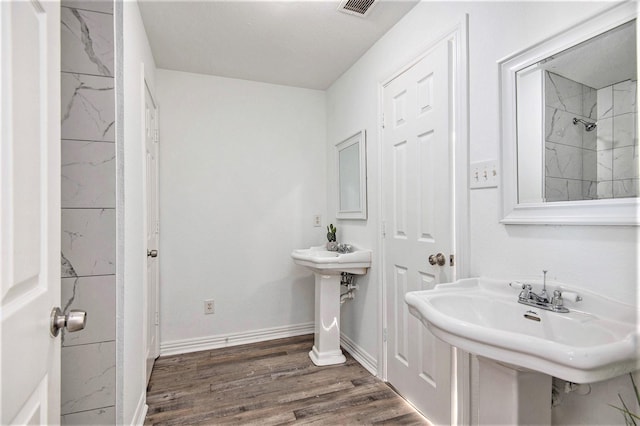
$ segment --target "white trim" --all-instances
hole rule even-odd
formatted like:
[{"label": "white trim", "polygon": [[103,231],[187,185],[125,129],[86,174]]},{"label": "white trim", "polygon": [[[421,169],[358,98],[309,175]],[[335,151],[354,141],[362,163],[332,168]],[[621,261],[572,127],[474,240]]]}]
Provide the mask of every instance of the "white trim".
[{"label": "white trim", "polygon": [[385,340],[387,324],[385,273],[384,260],[386,257],[384,241],[386,232],[386,224],[384,220],[384,204],[383,197],[384,193],[382,175],[383,161],[384,119],[384,88],[387,83],[378,83],[378,123],[382,123],[377,126],[378,132],[378,179],[377,183],[378,191],[378,212],[377,235],[377,265],[380,265],[379,274],[380,285],[378,287],[378,317],[379,325],[377,328],[377,339],[379,351],[379,358],[377,376],[382,380],[387,381],[387,344]]},{"label": "white trim", "polygon": [[504,58],[498,62],[500,82],[501,155],[502,171],[502,216],[500,222],[506,224],[549,225],[640,225],[640,203],[639,198],[611,199],[546,203],[542,202],[528,203],[519,203],[518,198],[516,100],[515,86],[517,72],[541,60],[615,27],[637,18],[637,6],[635,2],[624,2],[604,11],[542,42]]},{"label": "white trim", "polygon": [[347,352],[360,364],[373,375],[376,376],[378,375],[378,364],[375,358],[368,353],[360,346],[344,334],[341,334],[340,339],[340,343],[343,349]]},{"label": "white trim", "polygon": [[[470,248],[469,199],[470,195],[469,180],[469,120],[470,112],[468,58],[469,46],[468,37],[469,15],[465,14],[455,29],[456,57],[453,61],[454,72],[456,76],[457,83],[454,87],[454,112],[453,116],[456,138],[454,152],[454,226],[455,280],[469,277],[470,264],[469,260]],[[452,400],[451,407],[452,411],[451,416],[452,424],[465,425],[471,423],[470,362],[469,354],[454,347],[452,355],[454,359],[452,374],[452,390],[456,390],[456,399]]]},{"label": "white trim", "polygon": [[454,173],[454,227],[455,279],[467,278],[469,274],[470,233],[469,216],[469,198],[470,194],[469,181],[469,111],[470,105],[468,88],[469,84],[468,61],[468,24],[469,16],[465,14],[452,32],[456,34],[454,40],[456,44],[456,57],[453,61],[454,73],[456,77],[457,83],[454,87],[454,112],[453,117],[454,121],[455,141],[453,164],[455,168]]},{"label": "white trim", "polygon": [[114,56],[115,74],[114,78],[115,88],[115,141],[116,221],[116,299],[115,320],[116,348],[115,359],[116,363],[115,384],[115,424],[119,425],[124,424],[124,373],[125,369],[124,362],[125,354],[124,341],[125,330],[124,307],[125,280],[124,271],[125,247],[125,228],[124,224],[125,212],[124,194],[125,190],[124,169],[124,150],[125,146],[124,129],[124,43],[123,35],[124,29],[124,5],[122,1],[114,1]]},{"label": "white trim", "polygon": [[146,403],[146,386],[141,395],[136,408],[134,415],[132,419],[131,425],[139,426],[143,425],[147,414],[148,409],[148,405]]},{"label": "white trim", "polygon": [[222,334],[202,337],[165,342],[161,342],[160,347],[160,356],[173,355],[215,349],[270,340],[314,333],[315,328],[313,322],[268,328],[235,333]]},{"label": "white trim", "polygon": [[[455,56],[451,58],[455,79],[452,112],[454,122],[452,130],[455,132],[453,166],[454,215],[453,234],[453,251],[455,258],[454,279],[466,278],[469,274],[469,178],[469,138],[468,125],[469,116],[468,29],[469,16],[465,13],[454,27],[429,43],[416,58],[379,84],[378,122],[382,123],[384,108],[384,88],[430,53],[440,42],[447,41],[454,44]],[[452,420],[457,424],[468,424],[470,420],[470,392],[469,371],[470,359],[467,353],[460,351],[455,354],[451,379],[456,381],[452,389],[457,389],[457,399],[452,401]],[[387,381],[387,343],[383,341],[383,330],[387,327],[385,255],[383,236],[381,231],[378,236],[378,245],[380,254],[381,282],[379,293],[379,312],[380,316],[378,335],[380,350],[379,377]],[[384,222],[384,204],[382,184],[383,180],[382,172],[383,128],[379,126],[378,163],[379,175],[378,180],[379,194],[379,229],[381,230]]]}]

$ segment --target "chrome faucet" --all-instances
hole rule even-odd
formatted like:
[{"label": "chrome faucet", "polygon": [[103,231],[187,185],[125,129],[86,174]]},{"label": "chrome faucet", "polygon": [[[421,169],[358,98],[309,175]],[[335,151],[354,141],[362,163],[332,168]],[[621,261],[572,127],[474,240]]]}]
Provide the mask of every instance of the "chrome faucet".
[{"label": "chrome faucet", "polygon": [[[554,290],[553,297],[549,298],[546,289],[546,275],[547,271],[543,270],[543,290],[538,294],[532,291],[532,284],[522,284],[522,290],[518,297],[518,302],[530,306],[540,308],[546,310],[563,313],[568,313],[569,309],[564,306],[564,302],[561,290]],[[578,296],[578,301],[581,300]]]},{"label": "chrome faucet", "polygon": [[[537,303],[549,303],[550,301],[548,295],[546,291],[546,278],[547,270],[543,270],[543,288],[539,295],[535,293],[536,292],[531,291],[532,286],[528,284],[528,289],[527,300],[533,300]],[[524,284],[523,287],[524,289]]]},{"label": "chrome faucet", "polygon": [[546,276],[548,271],[547,270],[543,270],[543,287],[542,291],[539,296],[540,299],[544,301],[548,302],[549,300],[546,290]]},{"label": "chrome faucet", "polygon": [[346,253],[350,253],[352,249],[351,245],[341,243],[337,245],[337,252],[344,254]]}]

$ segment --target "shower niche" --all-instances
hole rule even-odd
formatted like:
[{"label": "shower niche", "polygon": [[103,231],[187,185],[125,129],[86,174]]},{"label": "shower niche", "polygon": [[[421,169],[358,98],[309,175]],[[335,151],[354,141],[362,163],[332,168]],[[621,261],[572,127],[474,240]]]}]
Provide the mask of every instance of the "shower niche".
[{"label": "shower niche", "polygon": [[623,2],[555,36],[500,61],[503,192],[504,224],[599,224],[630,225],[638,223],[637,211],[640,192],[640,178],[638,169],[637,62],[636,30],[637,12],[633,4]]}]

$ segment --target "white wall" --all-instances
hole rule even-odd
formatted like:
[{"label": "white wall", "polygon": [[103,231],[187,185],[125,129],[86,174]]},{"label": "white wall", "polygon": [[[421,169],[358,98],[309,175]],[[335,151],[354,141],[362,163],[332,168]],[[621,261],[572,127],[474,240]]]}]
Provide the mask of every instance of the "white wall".
[{"label": "white wall", "polygon": [[[335,166],[332,158],[334,144],[362,128],[367,129],[369,217],[367,222],[337,221],[339,240],[378,249],[380,175],[378,166],[379,84],[421,52],[430,42],[462,20],[465,13],[469,15],[469,106],[470,162],[500,158],[498,61],[581,21],[608,4],[591,2],[422,2],[411,11],[338,80],[327,90],[327,177],[327,193],[335,192]],[[475,276],[506,277],[539,277],[542,269],[548,269],[551,279],[609,295],[620,301],[636,300],[637,272],[637,231],[628,227],[505,226],[498,223],[501,210],[499,188],[470,191],[470,275]],[[378,287],[381,283],[378,258],[361,286],[356,299],[342,307],[342,332],[369,353],[380,360],[378,336]],[[606,403],[618,404],[616,393],[622,390],[628,391],[628,376],[593,386],[591,397],[567,395],[562,406],[554,409],[554,423],[602,423],[621,422],[622,417]],[[335,199],[328,197],[328,210],[334,218]]]},{"label": "white wall", "polygon": [[118,197],[118,285],[117,330],[118,350],[117,355],[118,383],[117,424],[126,424],[141,421],[140,416],[144,414],[144,406],[146,395],[145,354],[144,339],[146,334],[143,329],[145,316],[143,298],[146,259],[145,224],[143,201],[144,190],[142,173],[144,169],[144,95],[143,74],[152,90],[155,85],[155,64],[136,2],[116,2],[117,8],[122,6],[123,50],[123,110],[118,119],[122,139],[117,142],[118,181],[117,185]]},{"label": "white wall", "polygon": [[[225,336],[304,324],[308,333],[313,317],[313,278],[310,272],[293,264],[290,254],[293,249],[316,245],[324,241],[325,229],[311,226],[314,213],[326,216],[325,94],[321,91],[303,89],[158,69],[157,75],[157,96],[159,107],[160,145],[160,201],[161,351],[166,353],[168,345],[176,351],[197,343],[206,346],[225,344]],[[215,299],[215,315],[203,315],[204,299]]]}]

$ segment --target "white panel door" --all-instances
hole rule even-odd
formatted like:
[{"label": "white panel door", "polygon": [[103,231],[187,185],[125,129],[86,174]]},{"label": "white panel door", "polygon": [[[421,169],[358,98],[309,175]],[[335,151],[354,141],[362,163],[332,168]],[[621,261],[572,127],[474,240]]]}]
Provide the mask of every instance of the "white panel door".
[{"label": "white panel door", "polygon": [[[435,284],[452,280],[453,269],[448,260],[453,248],[452,168],[453,137],[452,132],[452,72],[449,43],[445,40],[432,49],[429,54],[384,87],[383,176],[383,206],[385,229],[384,252],[387,334],[387,380],[429,419],[436,424],[449,424],[451,419],[451,347],[433,336],[408,310],[404,297],[408,291],[431,289]],[[429,264],[429,256],[442,252],[446,261],[444,266]]]},{"label": "white panel door", "polygon": [[61,207],[60,180],[60,8],[57,2],[24,1],[0,2],[0,44],[1,52],[0,75],[0,123],[1,135],[0,158],[0,368],[0,424],[58,424],[60,420],[60,339],[50,336],[49,321],[52,308],[60,304],[60,211]]},{"label": "white panel door", "polygon": [[158,251],[159,222],[158,207],[158,149],[157,126],[157,109],[148,88],[145,83],[145,132],[146,172],[145,176],[146,182],[146,214],[147,260],[146,293],[147,313],[146,342],[146,366],[147,382],[149,381],[155,359],[159,356],[159,278]]}]

